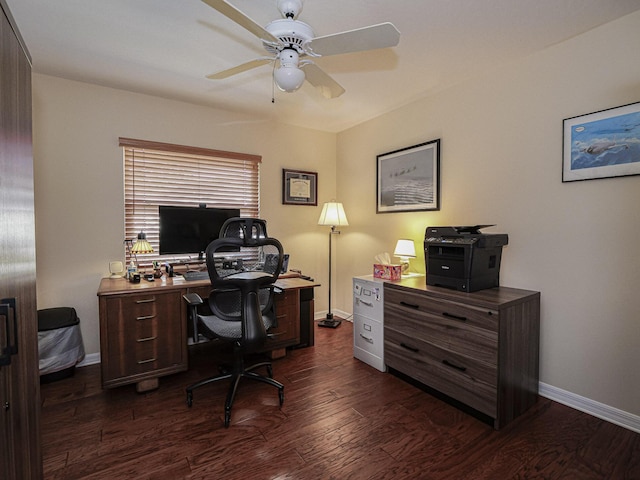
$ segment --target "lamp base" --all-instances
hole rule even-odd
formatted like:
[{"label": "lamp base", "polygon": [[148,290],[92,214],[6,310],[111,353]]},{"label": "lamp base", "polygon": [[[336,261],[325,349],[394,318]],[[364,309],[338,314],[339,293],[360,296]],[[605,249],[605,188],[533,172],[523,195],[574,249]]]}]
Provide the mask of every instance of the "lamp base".
[{"label": "lamp base", "polygon": [[342,320],[336,320],[333,318],[333,314],[329,313],[328,313],[325,320],[318,322],[318,326],[323,327],[332,328],[336,328],[341,324]]}]

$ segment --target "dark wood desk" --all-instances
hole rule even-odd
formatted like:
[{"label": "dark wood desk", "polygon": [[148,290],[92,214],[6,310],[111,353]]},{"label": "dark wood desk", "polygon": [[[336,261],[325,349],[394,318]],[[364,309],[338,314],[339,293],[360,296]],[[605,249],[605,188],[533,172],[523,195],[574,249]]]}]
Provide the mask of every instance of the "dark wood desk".
[{"label": "dark wood desk", "polygon": [[[181,277],[163,278],[151,282],[144,280],[135,284],[121,278],[103,278],[97,292],[99,305],[102,387],[107,388],[135,383],[137,391],[141,392],[157,388],[159,377],[186,370],[188,366],[188,353],[187,306],[182,296],[187,293],[195,292],[204,298],[208,296],[211,286],[208,280],[186,281]],[[264,350],[272,352],[273,357],[284,356],[286,348],[301,344],[301,329],[307,332],[304,343],[308,346],[313,345],[313,288],[319,284],[301,278],[284,276],[276,283],[284,292],[276,296],[278,327],[272,330],[276,335],[270,340]]]}]

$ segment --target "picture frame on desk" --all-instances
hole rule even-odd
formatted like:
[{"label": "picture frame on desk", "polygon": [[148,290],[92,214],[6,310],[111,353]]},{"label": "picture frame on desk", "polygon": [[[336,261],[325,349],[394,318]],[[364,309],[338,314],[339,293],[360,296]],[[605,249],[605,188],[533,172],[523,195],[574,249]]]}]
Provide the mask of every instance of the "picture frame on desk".
[{"label": "picture frame on desk", "polygon": [[440,210],[440,138],[383,154],[377,156],[377,190],[376,213]]},{"label": "picture frame on desk", "polygon": [[308,205],[317,206],[317,190],[318,176],[317,172],[283,169],[283,184],[282,203],[286,205]]},{"label": "picture frame on desk", "polygon": [[640,174],[640,102],[569,118],[563,120],[563,160],[562,183],[569,182],[636,175]]}]

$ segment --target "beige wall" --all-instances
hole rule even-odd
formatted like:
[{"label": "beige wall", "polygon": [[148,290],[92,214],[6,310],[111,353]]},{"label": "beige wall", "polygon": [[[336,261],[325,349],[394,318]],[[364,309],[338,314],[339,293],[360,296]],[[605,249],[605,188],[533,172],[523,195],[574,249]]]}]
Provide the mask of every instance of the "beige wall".
[{"label": "beige wall", "polygon": [[[509,245],[503,249],[501,284],[541,291],[542,307],[540,381],[634,414],[640,414],[640,252],[640,176],[561,184],[563,119],[640,100],[640,63],[636,59],[640,41],[640,12],[488,74],[338,134],[337,189],[351,223],[339,239],[338,304],[348,310],[351,293],[350,276],[370,273],[374,254],[392,250],[398,237],[411,237],[420,248],[426,225],[498,224],[487,232],[509,233]],[[438,212],[375,214],[376,155],[437,138],[442,139],[442,209]],[[424,272],[424,255],[411,262],[415,269]]]},{"label": "beige wall", "polygon": [[[78,312],[87,353],[99,352],[99,325],[96,293],[101,277],[108,275],[108,261],[124,259],[122,152],[117,143],[120,136],[262,155],[261,176],[261,211],[268,224],[270,234],[280,239],[291,258],[290,267],[301,269],[326,285],[326,240],[324,228],[316,226],[322,203],[335,196],[335,135],[271,122],[261,121],[208,108],[41,75],[33,75],[33,89],[38,308],[73,306]],[[282,202],[282,167],[318,172],[319,206],[284,206]],[[323,286],[316,291],[318,309],[326,308],[326,295]]]},{"label": "beige wall", "polygon": [[[99,351],[96,289],[111,260],[122,258],[123,215],[121,154],[117,138],[121,136],[259,154],[263,156],[261,201],[263,216],[268,219],[270,233],[280,238],[292,256],[292,267],[301,268],[325,285],[316,291],[316,313],[327,309],[327,229],[316,225],[321,207],[281,206],[281,168],[319,171],[319,203],[335,198],[344,203],[350,223],[335,240],[334,311],[351,312],[351,276],[370,273],[374,254],[392,250],[398,237],[410,237],[420,247],[426,226],[496,223],[495,232],[509,233],[510,243],[503,253],[502,284],[542,291],[541,382],[640,416],[640,294],[640,256],[636,247],[640,236],[640,176],[561,184],[562,119],[640,100],[640,65],[635,58],[640,41],[640,13],[636,13],[528,58],[336,135],[251,119],[218,110],[39,75],[34,76],[34,142],[36,202],[38,308],[65,305],[78,308],[88,353]],[[436,138],[442,139],[442,209],[437,212],[375,214],[376,155]],[[415,270],[424,271],[423,255],[411,262]]]}]

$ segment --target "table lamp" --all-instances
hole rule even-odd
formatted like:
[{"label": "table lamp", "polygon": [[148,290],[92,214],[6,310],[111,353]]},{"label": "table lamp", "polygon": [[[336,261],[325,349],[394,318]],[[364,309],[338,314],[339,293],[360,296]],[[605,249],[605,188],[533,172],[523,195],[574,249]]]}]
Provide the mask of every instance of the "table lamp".
[{"label": "table lamp", "polygon": [[415,258],[416,256],[415,246],[413,240],[407,239],[399,239],[397,242],[394,253],[394,256],[400,258],[402,267],[402,273],[408,272],[409,267],[409,258]]}]

